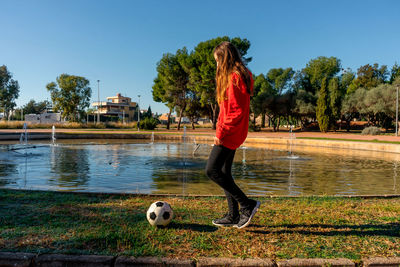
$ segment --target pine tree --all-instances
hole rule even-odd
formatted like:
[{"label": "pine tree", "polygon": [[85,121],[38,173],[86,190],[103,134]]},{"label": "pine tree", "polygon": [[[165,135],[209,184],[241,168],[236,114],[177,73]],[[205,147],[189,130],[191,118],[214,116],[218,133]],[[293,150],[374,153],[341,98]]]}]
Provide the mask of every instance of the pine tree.
[{"label": "pine tree", "polygon": [[321,85],[321,87],[319,92],[319,96],[317,101],[317,105],[316,114],[319,125],[320,131],[322,132],[326,132],[328,131],[331,119],[330,118],[330,114],[331,112],[329,106],[329,96],[327,90],[327,79],[323,78]]},{"label": "pine tree", "polygon": [[329,99],[331,114],[330,113],[331,119],[330,125],[331,125],[336,128],[336,121],[340,118],[341,112],[340,114],[341,108],[341,104],[342,96],[339,85],[339,81],[337,77],[330,79],[329,86]]}]

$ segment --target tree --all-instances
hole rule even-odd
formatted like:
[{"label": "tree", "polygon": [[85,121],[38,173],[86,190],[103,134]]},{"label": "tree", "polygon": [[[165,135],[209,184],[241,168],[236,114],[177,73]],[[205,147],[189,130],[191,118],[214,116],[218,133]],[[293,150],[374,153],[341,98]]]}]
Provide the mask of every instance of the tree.
[{"label": "tree", "polygon": [[274,91],[275,91],[280,95],[286,90],[290,90],[290,82],[294,74],[294,72],[292,68],[285,68],[287,69],[279,68],[272,68],[274,69],[270,69],[266,76],[266,78],[271,85]]},{"label": "tree", "polygon": [[322,86],[322,82],[325,77],[327,84],[330,79],[337,75],[341,69],[341,65],[340,60],[334,57],[326,58],[328,57],[318,57],[318,58],[310,60],[302,71],[304,73],[304,77],[305,81],[303,82],[303,86],[306,90],[311,92],[315,94],[319,91]]},{"label": "tree", "polygon": [[327,79],[325,76],[322,80],[321,87],[318,98],[317,103],[316,116],[318,121],[319,127],[321,132],[326,132],[329,130],[330,122],[331,122],[330,115],[331,114],[329,106],[329,96],[327,90]]},{"label": "tree", "polygon": [[203,107],[206,106],[212,112],[210,116],[213,122],[213,129],[215,129],[218,115],[218,105],[215,96],[215,90],[216,86],[215,82],[216,68],[216,63],[213,54],[214,48],[222,42],[225,41],[230,41],[236,46],[245,64],[251,61],[252,57],[245,57],[250,46],[250,41],[237,37],[232,39],[226,36],[222,37],[219,37],[202,42],[199,43],[194,49],[188,62],[188,68],[190,76],[189,81],[188,88],[196,93],[200,98],[200,102]]},{"label": "tree", "polygon": [[9,116],[10,112],[14,109],[16,105],[15,100],[18,98],[19,94],[19,86],[18,81],[12,79],[12,74],[10,73],[5,65],[1,66],[0,67],[0,107],[2,107],[4,112],[4,116],[3,118],[4,120]]},{"label": "tree", "polygon": [[367,115],[368,115],[375,120],[372,121],[374,125],[378,125],[385,128],[387,131],[392,125],[392,123],[395,119],[395,101],[393,96],[396,94],[396,89],[394,85],[386,84],[381,84],[376,87],[372,88],[366,92],[365,98],[363,99]]},{"label": "tree", "polygon": [[397,63],[397,61],[392,68],[391,71],[390,79],[390,83],[393,83],[396,79],[396,78],[400,77],[400,67]]},{"label": "tree", "polygon": [[180,130],[181,119],[187,104],[188,85],[189,75],[185,70],[189,55],[185,47],[182,49],[177,50],[176,54],[167,53],[163,55],[162,59],[157,64],[157,69],[158,75],[153,86],[153,98],[155,101],[159,100],[166,103],[169,108],[171,112],[174,107],[179,113],[178,130]]},{"label": "tree", "polygon": [[50,104],[50,102],[46,100],[45,101],[37,102],[35,100],[31,99],[27,104],[23,106],[23,110],[24,114],[39,114],[46,110],[49,106]]},{"label": "tree", "polygon": [[350,123],[353,119],[358,117],[360,113],[359,112],[359,107],[360,101],[362,101],[365,94],[365,89],[361,88],[355,91],[355,92],[348,94],[345,95],[342,103],[341,112],[341,120],[345,121],[347,126],[346,127],[346,128],[349,133],[350,129]]},{"label": "tree", "polygon": [[62,111],[62,117],[67,118],[72,121],[79,121],[83,118],[85,113],[85,109],[90,106],[91,89],[89,86],[89,82],[86,78],[78,76],[65,74],[61,74],[56,80],[57,84],[55,82],[51,82],[46,85],[47,89],[51,94],[51,98],[54,105],[53,108],[57,111]]},{"label": "tree", "polygon": [[[296,105],[294,109],[294,114],[300,119],[303,129],[308,123],[310,118],[313,119],[317,118],[316,112],[318,108],[317,107],[318,94],[322,86],[322,81],[325,79],[326,86],[329,84],[329,80],[337,76],[341,69],[341,65],[340,60],[334,57],[318,57],[318,58],[310,60],[305,67],[300,71],[296,72],[293,78],[294,81],[292,87],[296,95],[295,99]],[[325,87],[327,95],[329,98],[329,93]]]},{"label": "tree", "polygon": [[[164,81],[162,74],[159,72],[157,76],[154,80],[152,88],[153,100],[157,102],[161,102],[165,104],[169,109],[167,124],[166,128],[169,130],[170,128],[170,120],[171,114],[174,108],[174,104],[173,97],[168,90],[166,83]],[[161,61],[160,60],[157,67],[157,71],[161,71],[163,67],[159,67]]]},{"label": "tree", "polygon": [[149,104],[149,107],[145,115],[145,117],[150,118],[152,118],[152,114],[151,107]]},{"label": "tree", "polygon": [[383,66],[379,67],[379,64],[376,63],[372,66],[368,64],[361,66],[357,71],[357,78],[353,80],[353,82],[349,85],[348,89],[348,93],[354,92],[356,89],[361,88],[369,89],[377,86],[382,83],[385,83],[387,80],[388,73],[386,65],[381,65]]},{"label": "tree", "polygon": [[253,96],[251,99],[250,105],[254,120],[261,114],[261,127],[265,127],[265,118],[267,110],[267,107],[271,102],[273,96],[277,95],[277,92],[272,87],[263,74],[261,74],[253,78],[254,80]]},{"label": "tree", "polygon": [[342,96],[343,98],[342,92],[340,89],[339,82],[339,78],[335,77],[329,81],[328,91],[329,89],[329,105],[331,113],[330,115],[332,120],[331,123],[333,124],[335,131],[336,129],[336,122],[339,118],[340,119],[341,114],[341,110]]}]

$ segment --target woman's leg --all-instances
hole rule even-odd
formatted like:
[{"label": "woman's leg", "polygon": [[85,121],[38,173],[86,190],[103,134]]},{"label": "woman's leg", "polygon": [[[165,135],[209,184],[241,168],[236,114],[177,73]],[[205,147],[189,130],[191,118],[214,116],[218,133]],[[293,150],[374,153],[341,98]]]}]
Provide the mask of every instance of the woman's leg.
[{"label": "woman's leg", "polygon": [[[238,203],[234,198],[228,191],[224,190],[227,199],[229,210],[229,214],[231,214],[235,219],[238,215],[239,217],[239,207]],[[233,181],[233,179],[231,169],[232,171],[232,165],[235,153],[235,151],[232,153],[231,153],[225,162],[221,170],[223,174],[232,178]]]},{"label": "woman's leg", "polygon": [[[228,160],[233,158],[235,151],[222,146],[218,146],[214,145],[209,157],[206,168],[206,172],[207,176],[221,187],[227,192],[228,192],[233,199],[240,204],[241,208],[246,208],[255,204],[251,201],[235,183],[232,176],[225,173],[222,170],[225,164]],[[226,167],[231,167],[229,163]]]}]

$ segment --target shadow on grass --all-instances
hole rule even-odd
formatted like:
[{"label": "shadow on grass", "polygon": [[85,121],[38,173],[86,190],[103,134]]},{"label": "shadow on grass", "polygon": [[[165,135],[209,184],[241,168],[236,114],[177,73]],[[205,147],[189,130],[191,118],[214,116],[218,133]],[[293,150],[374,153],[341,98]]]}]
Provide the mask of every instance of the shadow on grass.
[{"label": "shadow on grass", "polygon": [[[266,228],[269,230],[250,230],[250,232],[261,234],[275,234],[288,233],[293,234],[295,233],[309,235],[335,236],[340,235],[374,236],[379,236],[400,237],[400,223],[389,223],[385,224],[375,224],[353,225],[340,225],[318,224],[287,224],[271,226],[255,225],[250,226],[253,228]],[[323,229],[325,230],[318,230]]]},{"label": "shadow on grass", "polygon": [[201,224],[187,223],[180,223],[172,222],[169,226],[168,224],[168,228],[173,229],[192,230],[192,231],[201,232],[215,232],[218,228],[213,226]]}]

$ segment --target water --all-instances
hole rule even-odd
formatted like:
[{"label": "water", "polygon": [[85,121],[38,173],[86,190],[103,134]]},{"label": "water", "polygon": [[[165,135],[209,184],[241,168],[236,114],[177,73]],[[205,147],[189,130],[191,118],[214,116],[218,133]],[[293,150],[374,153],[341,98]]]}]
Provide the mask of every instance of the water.
[{"label": "water", "polygon": [[293,148],[294,144],[293,146],[293,140],[296,139],[295,134],[293,131],[293,125],[290,126],[289,137],[290,142],[289,149],[288,158],[291,159],[299,159],[299,156],[294,155],[293,152],[294,149]]},{"label": "water", "polygon": [[[39,189],[44,190],[104,192],[196,194],[223,194],[223,191],[206,177],[204,171],[207,159],[212,147],[208,144],[201,144],[193,156],[193,145],[184,143],[158,143],[150,144],[145,140],[138,143],[131,143],[137,141],[109,140],[98,141],[88,140],[57,140],[58,146],[53,146],[49,143],[31,143],[26,149],[28,156],[22,156],[19,150],[11,150],[18,147],[18,144],[0,144],[0,187],[5,188]],[[369,152],[345,155],[328,153],[307,153],[296,150],[297,160],[287,158],[288,150],[277,150],[247,147],[236,150],[232,172],[238,184],[246,193],[255,195],[336,195],[377,194],[399,194],[400,183],[397,174],[400,168],[397,157],[386,157],[387,153],[376,154]]]},{"label": "water", "polygon": [[52,145],[55,146],[56,144],[56,136],[55,131],[55,127],[53,124],[52,129]]},{"label": "water", "polygon": [[23,125],[23,131],[20,136],[20,144],[23,145],[27,145],[28,140],[27,129],[27,125],[25,122]]}]

